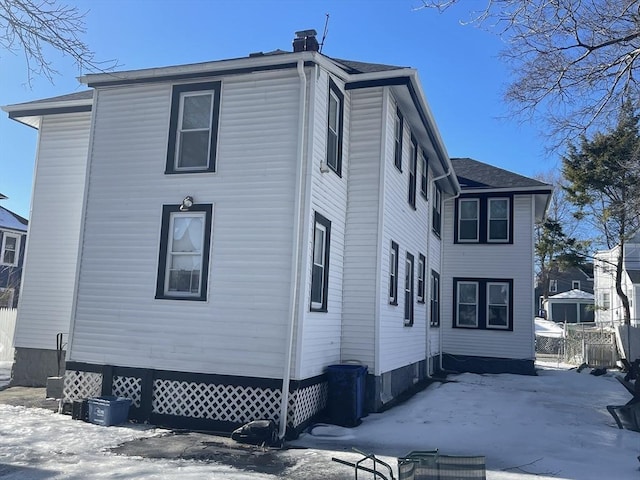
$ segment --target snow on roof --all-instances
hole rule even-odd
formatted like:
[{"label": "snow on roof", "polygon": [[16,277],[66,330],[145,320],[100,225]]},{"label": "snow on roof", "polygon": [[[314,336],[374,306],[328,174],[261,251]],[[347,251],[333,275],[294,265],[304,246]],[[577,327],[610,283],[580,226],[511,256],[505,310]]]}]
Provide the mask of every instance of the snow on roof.
[{"label": "snow on roof", "polygon": [[0,206],[0,228],[19,231],[23,232],[27,232],[27,220],[20,216]]},{"label": "snow on roof", "polygon": [[551,299],[567,299],[588,300],[594,300],[594,294],[580,290],[576,289],[572,289],[572,290],[565,292],[560,293],[549,297]]}]

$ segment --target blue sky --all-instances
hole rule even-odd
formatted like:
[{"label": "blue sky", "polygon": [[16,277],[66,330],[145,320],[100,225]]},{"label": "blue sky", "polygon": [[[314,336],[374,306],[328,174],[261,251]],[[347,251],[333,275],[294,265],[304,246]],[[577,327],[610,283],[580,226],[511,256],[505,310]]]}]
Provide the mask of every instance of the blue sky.
[{"label": "blue sky", "polygon": [[[85,39],[99,60],[117,60],[120,69],[125,70],[243,57],[255,51],[290,50],[295,31],[313,28],[322,36],[327,12],[330,16],[323,53],[331,57],[412,67],[418,70],[426,96],[450,156],[469,157],[529,176],[554,169],[559,158],[546,152],[539,128],[507,118],[508,110],[502,99],[502,93],[509,78],[508,70],[497,56],[504,45],[498,36],[460,22],[469,18],[469,8],[481,8],[485,0],[464,0],[463,6],[440,14],[434,10],[417,9],[421,0],[65,0],[87,12]],[[35,130],[8,119],[6,112],[0,112],[0,191],[9,197],[1,205],[27,218],[29,213],[37,135]],[[69,59],[51,51],[48,57],[60,74],[52,85],[44,78],[35,78],[29,88],[24,57],[0,49],[0,105],[19,103],[74,92],[81,88],[77,78],[81,73]]]}]

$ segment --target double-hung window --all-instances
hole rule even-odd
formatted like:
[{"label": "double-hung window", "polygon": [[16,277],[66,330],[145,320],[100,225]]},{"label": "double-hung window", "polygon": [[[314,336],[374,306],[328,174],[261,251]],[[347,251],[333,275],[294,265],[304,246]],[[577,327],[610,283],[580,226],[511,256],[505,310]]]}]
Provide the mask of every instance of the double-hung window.
[{"label": "double-hung window", "polygon": [[513,330],[513,279],[454,278],[454,297],[455,301],[454,320],[454,327],[461,328],[466,328],[500,330]]},{"label": "double-hung window", "polygon": [[509,283],[503,282],[487,282],[487,312],[486,321],[487,328],[494,328],[505,329],[509,328],[509,297],[510,287]]},{"label": "double-hung window", "polygon": [[433,327],[438,327],[440,324],[440,277],[438,273],[432,270],[431,271],[430,300],[430,325]]},{"label": "double-hung window", "polygon": [[389,256],[389,303],[392,305],[398,305],[398,258],[399,248],[397,243],[392,241]]},{"label": "double-hung window", "polygon": [[2,242],[0,250],[0,265],[13,266],[18,266],[20,243],[20,236],[5,232],[2,236]]},{"label": "double-hung window", "polygon": [[484,195],[474,196],[470,195],[459,198],[456,203],[455,214],[455,230],[454,243],[460,243],[501,244],[512,243],[513,232],[511,200],[511,196],[491,197]]},{"label": "double-hung window", "polygon": [[458,242],[478,242],[479,238],[479,199],[460,199],[458,205],[459,210],[458,215]]},{"label": "double-hung window", "polygon": [[418,264],[417,293],[417,303],[425,303],[425,285],[426,263],[426,259],[423,254],[419,254]]},{"label": "double-hung window", "polygon": [[441,191],[438,186],[434,183],[433,189],[432,210],[432,230],[439,236],[441,232]]},{"label": "double-hung window", "polygon": [[421,170],[421,175],[420,190],[421,194],[424,198],[426,200],[428,196],[428,158],[424,150],[421,150],[420,160]]},{"label": "double-hung window", "polygon": [[404,315],[404,322],[405,326],[412,326],[414,322],[414,256],[407,251],[405,266],[405,284],[404,288],[405,292]]},{"label": "double-hung window", "polygon": [[221,83],[217,82],[200,83],[179,85],[173,86],[166,169],[166,173],[214,172],[216,168],[215,162],[216,156]]},{"label": "double-hung window", "polygon": [[415,210],[416,206],[416,199],[417,177],[417,170],[418,148],[417,141],[413,135],[411,135],[410,157],[409,162],[409,175],[408,198],[408,202]]},{"label": "double-hung window", "polygon": [[472,327],[476,328],[478,324],[478,282],[466,281],[457,281],[456,308],[456,325],[460,327]]},{"label": "double-hung window", "polygon": [[488,242],[507,242],[509,239],[509,198],[488,198]]},{"label": "double-hung window", "polygon": [[344,107],[343,108],[344,96],[333,80],[330,80],[328,107],[327,138],[326,165],[341,177],[342,157],[342,139]]},{"label": "double-hung window", "polygon": [[601,305],[604,310],[609,310],[611,307],[611,296],[609,292],[603,292],[601,298]]},{"label": "double-hung window", "polygon": [[187,211],[182,211],[178,205],[167,205],[163,207],[160,250],[156,291],[156,298],[204,301],[207,299],[208,270],[213,206],[209,204],[197,205],[193,204]]},{"label": "double-hung window", "polygon": [[581,288],[581,282],[579,280],[577,280],[572,281],[572,289],[575,289],[580,290]]},{"label": "double-hung window", "polygon": [[558,283],[557,279],[553,279],[549,281],[549,292],[552,293],[557,293],[558,289]]},{"label": "double-hung window", "polygon": [[316,212],[314,218],[313,255],[310,307],[310,311],[327,311],[327,299],[329,275],[330,247],[331,223],[328,219]]},{"label": "double-hung window", "polygon": [[396,110],[395,122],[394,141],[394,163],[398,170],[402,171],[402,161],[403,139],[403,124],[404,122],[402,114],[398,107]]}]

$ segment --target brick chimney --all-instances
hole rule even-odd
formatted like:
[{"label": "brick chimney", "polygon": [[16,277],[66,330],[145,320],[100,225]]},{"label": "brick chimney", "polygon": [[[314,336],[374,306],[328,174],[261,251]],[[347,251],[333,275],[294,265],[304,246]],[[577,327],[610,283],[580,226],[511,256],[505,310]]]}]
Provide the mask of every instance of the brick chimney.
[{"label": "brick chimney", "polygon": [[296,37],[293,41],[293,52],[312,51],[319,51],[319,45],[316,37],[317,33],[314,29],[305,30],[296,32],[295,31]]}]

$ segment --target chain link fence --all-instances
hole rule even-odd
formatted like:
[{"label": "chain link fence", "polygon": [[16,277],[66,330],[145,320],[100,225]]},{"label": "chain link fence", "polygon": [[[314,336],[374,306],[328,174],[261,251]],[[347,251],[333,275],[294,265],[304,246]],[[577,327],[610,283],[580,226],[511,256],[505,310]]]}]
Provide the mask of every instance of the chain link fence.
[{"label": "chain link fence", "polygon": [[536,355],[556,357],[560,361],[576,365],[586,364],[590,367],[597,368],[608,368],[615,367],[620,358],[616,344],[615,332],[610,329],[592,324],[581,323],[579,324],[563,324],[564,335],[560,337],[552,337],[540,335],[536,335]]}]

